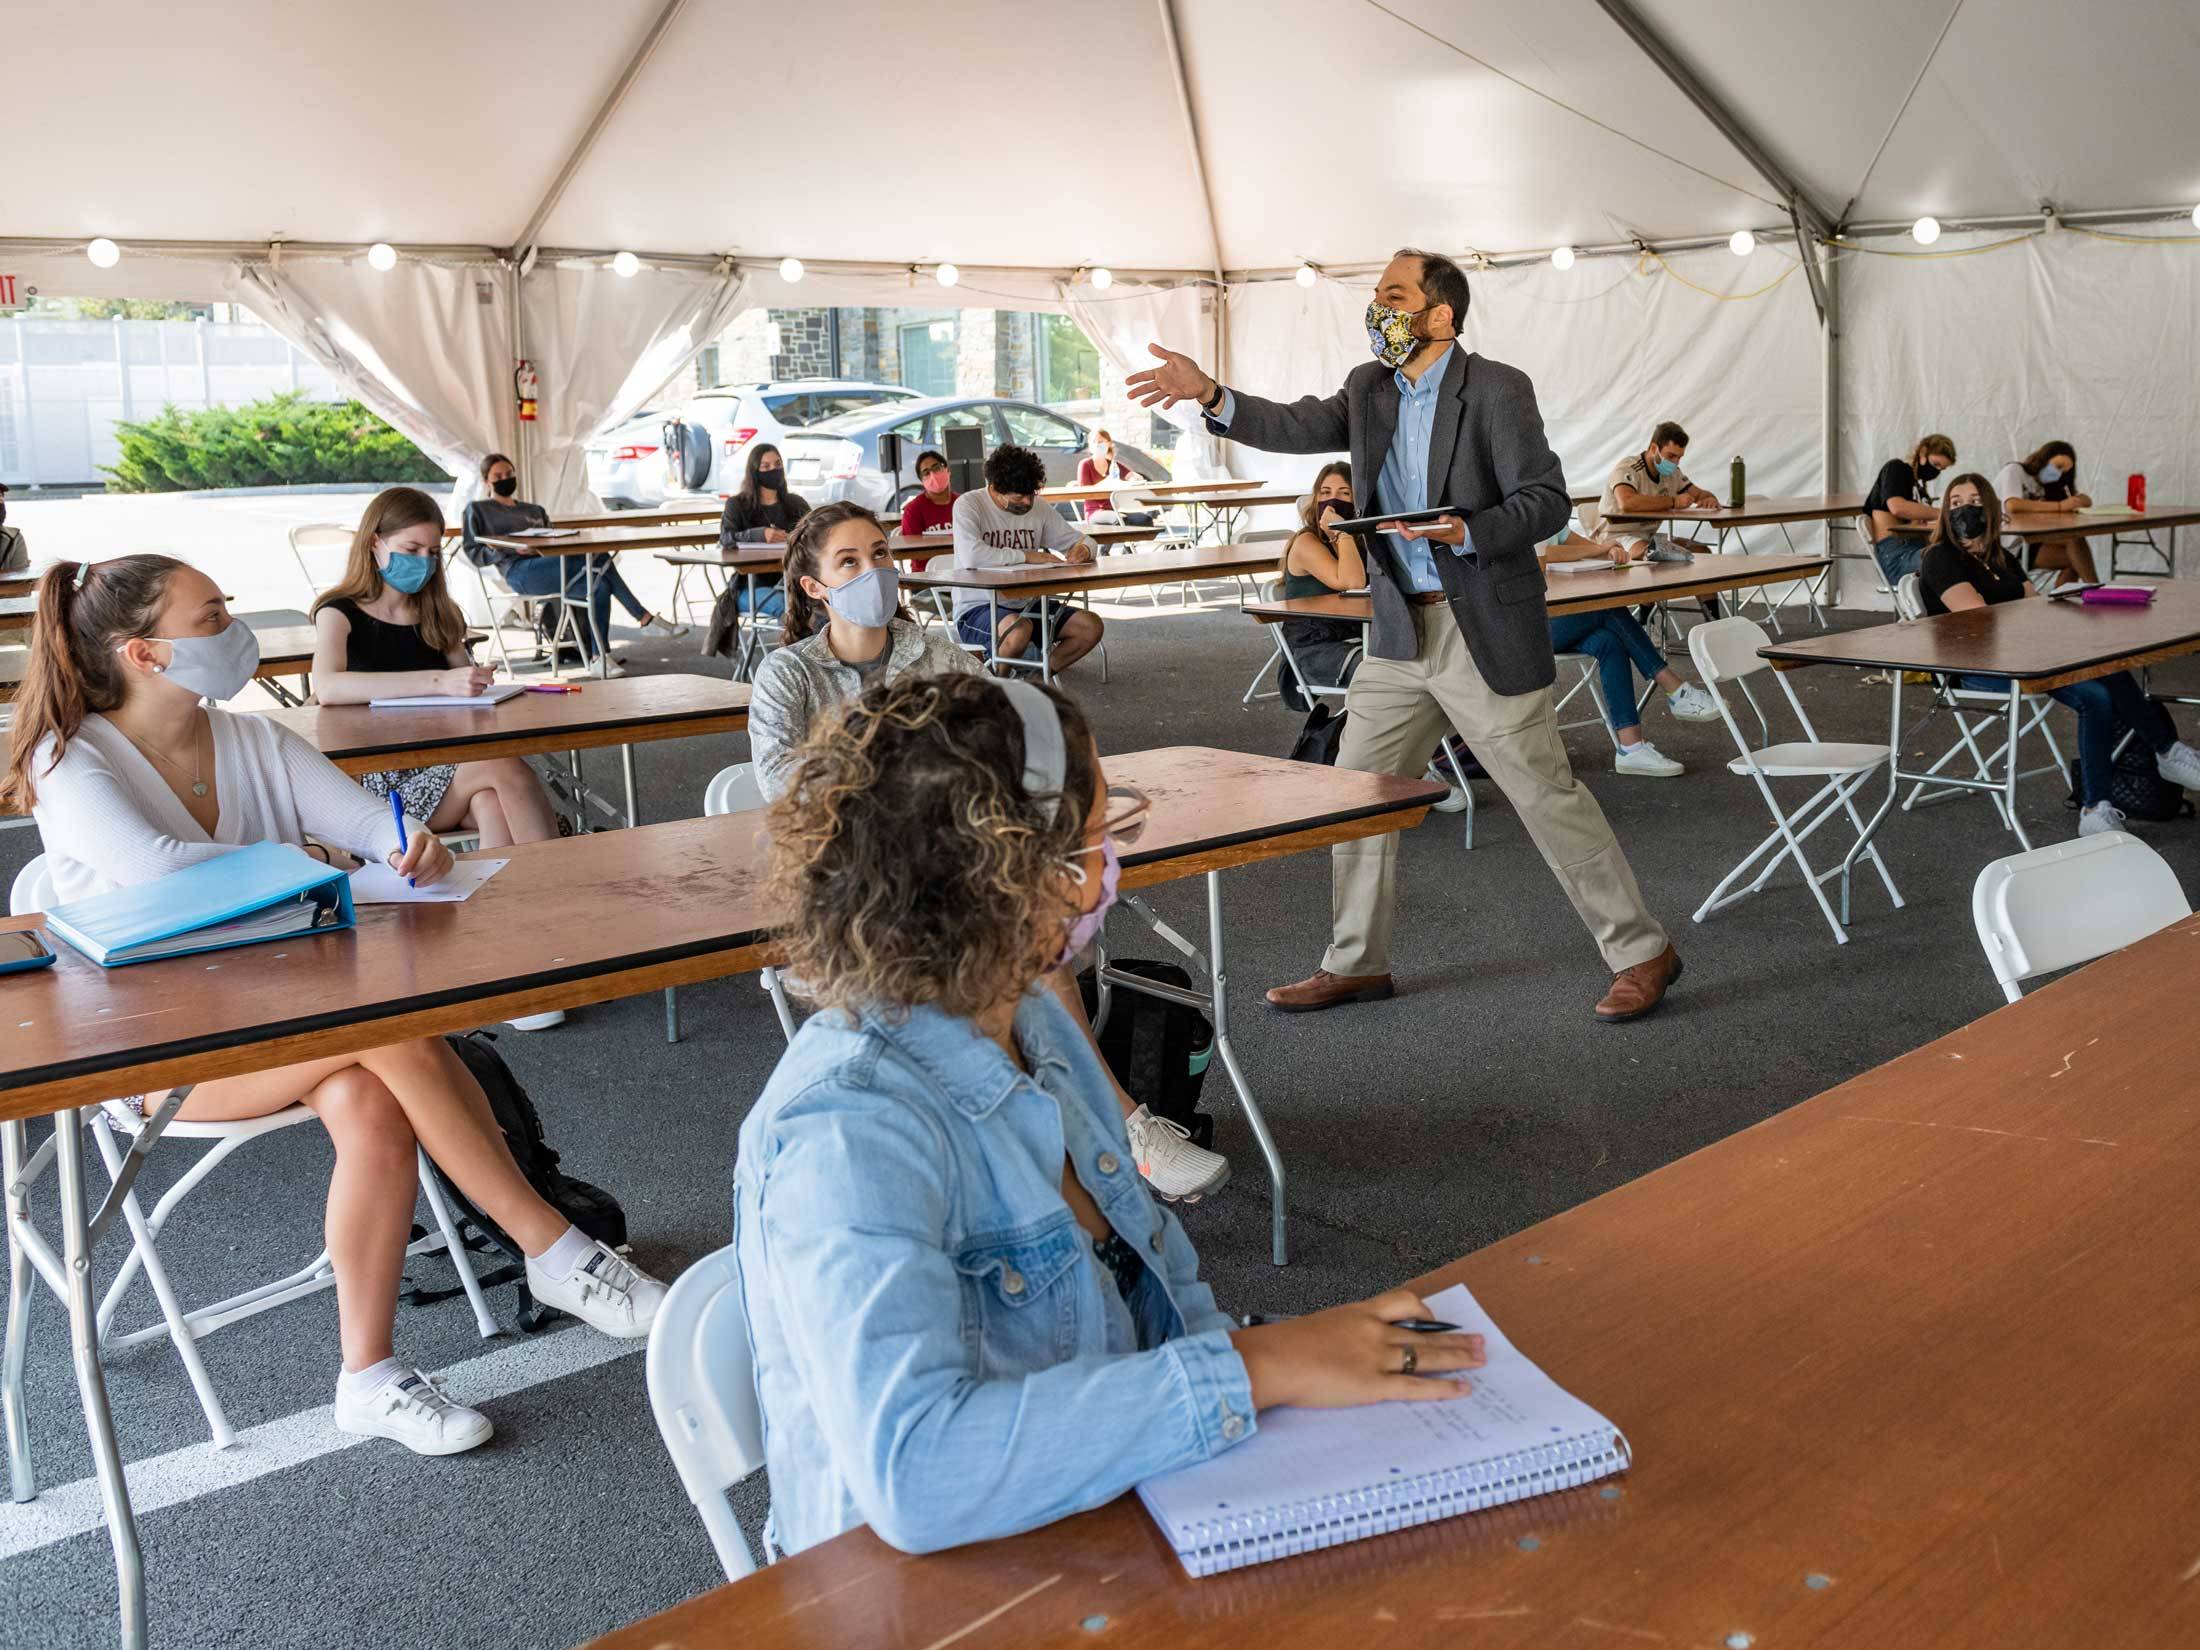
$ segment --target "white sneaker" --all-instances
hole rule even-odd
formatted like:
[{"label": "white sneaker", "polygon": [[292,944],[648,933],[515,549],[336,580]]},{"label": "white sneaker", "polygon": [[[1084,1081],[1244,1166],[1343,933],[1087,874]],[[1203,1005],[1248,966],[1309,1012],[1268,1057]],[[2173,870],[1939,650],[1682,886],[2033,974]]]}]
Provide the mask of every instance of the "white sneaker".
[{"label": "white sneaker", "polygon": [[450,1400],[432,1378],[414,1369],[390,1378],[362,1395],[348,1395],[340,1383],[334,1406],[334,1421],[339,1430],[352,1435],[391,1438],[422,1456],[452,1455],[477,1447],[493,1436],[493,1425],[484,1414]]},{"label": "white sneaker", "polygon": [[540,1013],[514,1017],[506,1022],[513,1030],[526,1032],[550,1029],[562,1025],[565,1021],[565,1013],[561,1010],[553,1010]]},{"label": "white sneaker", "polygon": [[2103,802],[2082,809],[2077,835],[2082,838],[2105,832],[2122,831],[2126,824],[2126,814],[2111,803]]},{"label": "white sneaker", "polygon": [[1720,712],[1716,702],[1706,689],[1696,684],[1684,682],[1680,688],[1667,696],[1667,704],[1670,711],[1677,719],[1689,721],[1715,721],[1720,719]]},{"label": "white sneaker", "polygon": [[644,637],[673,639],[687,635],[690,627],[672,622],[656,615],[647,622],[637,627],[639,634]]},{"label": "white sneaker", "polygon": [[[602,676],[608,679],[616,679],[627,675],[627,669],[622,661],[614,656],[609,659],[601,669]],[[586,674],[597,674],[598,667],[592,662]]]},{"label": "white sneaker", "polygon": [[528,1288],[540,1303],[567,1313],[613,1338],[628,1339],[645,1337],[667,1292],[664,1285],[641,1271],[608,1246],[598,1241],[591,1256],[562,1281],[552,1280],[532,1257],[525,1265]]},{"label": "white sneaker", "polygon": [[1455,814],[1463,811],[1469,806],[1469,798],[1450,774],[1446,765],[1431,764],[1424,777],[1433,782],[1447,785],[1447,797],[1432,804],[1432,811],[1447,814]]},{"label": "white sneaker", "polygon": [[2188,790],[2200,790],[2200,751],[2179,740],[2169,750],[2157,756],[2157,771],[2161,777],[2171,783]]},{"label": "white sneaker", "polygon": [[1173,1121],[1153,1116],[1142,1104],[1125,1118],[1126,1129],[1138,1168],[1156,1194],[1168,1201],[1194,1201],[1221,1188],[1230,1177],[1227,1158],[1191,1143],[1188,1130]]},{"label": "white sneaker", "polygon": [[1683,765],[1659,752],[1651,742],[1644,740],[1632,745],[1622,746],[1615,757],[1615,772],[1620,775],[1651,777],[1674,777],[1686,772]]}]

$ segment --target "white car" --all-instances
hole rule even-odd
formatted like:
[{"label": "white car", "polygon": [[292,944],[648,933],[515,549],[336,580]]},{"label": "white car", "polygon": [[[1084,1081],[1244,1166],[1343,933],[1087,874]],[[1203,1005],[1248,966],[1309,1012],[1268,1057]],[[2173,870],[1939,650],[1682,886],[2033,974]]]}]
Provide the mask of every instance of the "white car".
[{"label": "white car", "polygon": [[666,414],[656,409],[644,409],[594,438],[584,449],[588,487],[610,510],[650,508],[662,503],[665,495],[666,466],[661,454],[662,428]]},{"label": "white car", "polygon": [[816,379],[721,386],[697,395],[680,416],[663,421],[659,440],[665,454],[660,483],[664,492],[732,495],[741,481],[750,447],[756,442],[777,445],[788,435],[818,421],[888,402],[919,399],[918,393],[903,386],[847,380]]}]

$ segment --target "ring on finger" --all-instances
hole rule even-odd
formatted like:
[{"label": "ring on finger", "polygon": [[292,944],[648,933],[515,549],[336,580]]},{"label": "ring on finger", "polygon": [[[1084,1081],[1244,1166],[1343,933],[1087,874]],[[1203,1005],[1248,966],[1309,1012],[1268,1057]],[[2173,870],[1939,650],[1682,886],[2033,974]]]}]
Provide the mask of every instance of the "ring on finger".
[{"label": "ring on finger", "polygon": [[1417,1350],[1411,1346],[1402,1347],[1402,1364],[1400,1373],[1409,1376],[1416,1373],[1418,1364]]}]

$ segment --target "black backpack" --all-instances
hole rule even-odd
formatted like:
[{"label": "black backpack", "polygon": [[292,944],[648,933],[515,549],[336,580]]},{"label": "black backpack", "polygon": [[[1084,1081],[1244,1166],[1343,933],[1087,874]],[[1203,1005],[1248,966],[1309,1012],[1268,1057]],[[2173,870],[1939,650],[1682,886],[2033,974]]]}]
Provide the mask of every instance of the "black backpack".
[{"label": "black backpack", "polygon": [[[2160,775],[2154,755],[2138,737],[2124,738],[2125,726],[2119,722],[2116,737],[2124,741],[2114,757],[2108,801],[2133,821],[2159,823],[2192,817],[2195,811],[2180,787]],[[2079,765],[2074,759],[2071,765],[2071,792],[2065,806],[2080,808]]]},{"label": "black backpack", "polygon": [[[1214,1046],[1213,1025],[1195,1009],[1117,985],[1111,989],[1109,1015],[1095,1042],[1123,1090],[1157,1116],[1189,1130],[1194,1145],[1211,1146],[1214,1118],[1196,1109]],[[1192,988],[1192,977],[1176,963],[1111,959],[1111,969],[1182,989]],[[1085,970],[1078,979],[1088,1019],[1097,1014],[1097,982],[1093,971]]]},{"label": "black backpack", "polygon": [[[494,1047],[494,1033],[479,1031],[446,1038],[484,1091],[514,1159],[528,1183],[581,1232],[616,1249],[627,1243],[627,1224],[622,1207],[610,1193],[561,1171],[559,1154],[546,1140],[538,1109]],[[468,1251],[494,1251],[506,1257],[505,1263],[476,1277],[483,1289],[513,1282],[520,1296],[519,1326],[528,1333],[536,1332],[557,1314],[533,1301],[525,1280],[525,1256],[520,1246],[479,1210],[431,1158],[431,1165]],[[403,1297],[412,1305],[439,1301],[463,1292],[461,1285],[443,1289],[409,1288]],[[415,1239],[425,1233],[416,1225]]]},{"label": "black backpack", "polygon": [[1288,755],[1292,761],[1335,766],[1340,747],[1347,713],[1325,700],[1316,703],[1308,713]]}]

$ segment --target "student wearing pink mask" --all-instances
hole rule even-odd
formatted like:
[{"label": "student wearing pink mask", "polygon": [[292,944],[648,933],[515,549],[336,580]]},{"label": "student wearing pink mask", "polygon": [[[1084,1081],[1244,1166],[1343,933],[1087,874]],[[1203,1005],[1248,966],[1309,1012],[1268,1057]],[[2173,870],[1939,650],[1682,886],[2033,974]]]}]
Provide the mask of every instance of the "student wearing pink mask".
[{"label": "student wearing pink mask", "polygon": [[906,502],[901,515],[901,532],[908,536],[950,530],[956,494],[953,489],[948,464],[940,452],[927,449],[916,460],[915,472],[923,491]]}]

